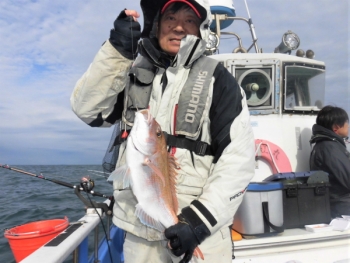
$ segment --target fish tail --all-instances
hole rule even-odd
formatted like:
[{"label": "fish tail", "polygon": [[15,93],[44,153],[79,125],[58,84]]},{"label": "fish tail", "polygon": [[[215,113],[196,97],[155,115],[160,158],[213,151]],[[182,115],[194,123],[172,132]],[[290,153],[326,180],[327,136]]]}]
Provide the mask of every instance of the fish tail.
[{"label": "fish tail", "polygon": [[202,252],[199,247],[195,247],[197,248],[195,249],[193,254],[194,256],[203,260],[204,260],[204,256]]}]

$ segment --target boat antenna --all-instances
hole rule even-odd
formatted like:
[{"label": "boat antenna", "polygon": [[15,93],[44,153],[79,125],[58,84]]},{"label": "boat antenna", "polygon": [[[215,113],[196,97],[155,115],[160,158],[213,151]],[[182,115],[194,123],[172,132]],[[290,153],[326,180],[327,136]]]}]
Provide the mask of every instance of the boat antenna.
[{"label": "boat antenna", "polygon": [[253,40],[253,43],[255,47],[255,49],[257,53],[261,53],[261,52],[258,47],[257,43],[257,39],[258,40],[256,36],[254,24],[253,25],[252,19],[250,15],[249,9],[247,3],[247,2],[248,1],[244,0],[246,8],[248,15],[249,20],[248,22],[250,29]]},{"label": "boat antenna", "polygon": [[[66,187],[86,192],[94,196],[97,196],[106,198],[110,199],[111,197],[106,195],[92,190],[82,186],[85,186],[85,184],[83,185],[75,185],[62,181],[54,179],[47,178],[45,177],[41,174],[39,175],[22,170],[21,170],[17,168],[11,167],[8,165],[4,165],[0,164],[0,168],[2,168],[14,171],[20,173],[28,175],[41,179],[49,181]],[[92,183],[93,185],[93,182],[89,182]]]}]

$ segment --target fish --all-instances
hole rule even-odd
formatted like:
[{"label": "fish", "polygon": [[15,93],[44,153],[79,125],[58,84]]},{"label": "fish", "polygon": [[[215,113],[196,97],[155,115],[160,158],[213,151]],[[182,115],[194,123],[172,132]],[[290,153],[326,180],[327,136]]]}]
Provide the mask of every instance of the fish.
[{"label": "fish", "polygon": [[[135,117],[134,124],[127,138],[126,153],[126,164],[118,168],[112,173],[108,179],[110,181],[118,179],[123,179],[123,187],[130,187],[137,200],[135,214],[143,224],[158,230],[163,233],[165,229],[180,222],[177,215],[179,207],[176,190],[176,179],[179,168],[176,158],[167,151],[166,139],[158,122],[153,118],[148,109],[146,109],[135,112]],[[204,259],[203,254],[197,246],[194,253],[195,256]]]}]

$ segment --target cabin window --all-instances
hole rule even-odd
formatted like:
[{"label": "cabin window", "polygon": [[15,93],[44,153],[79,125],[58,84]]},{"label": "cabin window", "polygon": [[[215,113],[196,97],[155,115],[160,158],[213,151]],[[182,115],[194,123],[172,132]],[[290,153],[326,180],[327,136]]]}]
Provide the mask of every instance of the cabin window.
[{"label": "cabin window", "polygon": [[325,86],[325,70],[322,68],[318,68],[303,66],[291,65],[285,67],[285,86],[284,109],[287,110],[318,111],[324,106]]}]

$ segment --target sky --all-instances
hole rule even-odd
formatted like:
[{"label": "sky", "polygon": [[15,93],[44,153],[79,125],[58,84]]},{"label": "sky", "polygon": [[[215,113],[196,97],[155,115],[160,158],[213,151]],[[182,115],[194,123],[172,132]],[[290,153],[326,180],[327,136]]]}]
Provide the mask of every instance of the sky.
[{"label": "sky", "polygon": [[[113,0],[62,0],[58,1],[42,0],[1,0],[0,6],[0,164],[18,165],[31,164],[101,164],[114,128],[92,128],[80,120],[73,112],[70,105],[70,96],[76,82],[86,70],[103,42],[108,39],[114,20],[123,8],[134,9],[140,12],[139,1]],[[272,52],[281,41],[282,35],[288,30],[295,32],[301,39],[300,49],[312,49],[315,53],[315,59],[326,62],[326,103],[345,108],[350,113],[349,55],[350,51],[349,38],[349,0],[295,0],[291,1],[271,0],[247,0],[250,15],[254,24],[259,46],[265,53]],[[244,27],[245,32],[241,33],[242,28],[235,22],[223,31],[237,32],[242,38],[243,46],[247,48],[250,44],[249,40],[250,32]],[[221,40],[220,53],[231,52],[238,44],[236,39]],[[244,0],[235,0],[234,4],[237,16],[248,17]],[[138,19],[143,27],[142,17]]]}]

